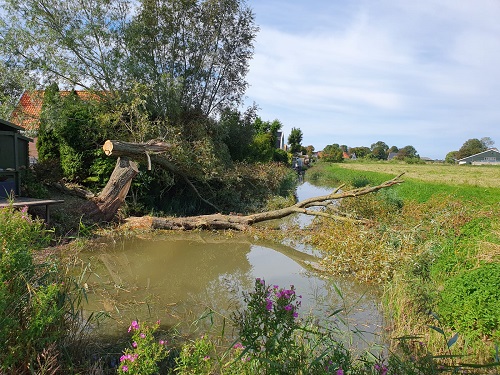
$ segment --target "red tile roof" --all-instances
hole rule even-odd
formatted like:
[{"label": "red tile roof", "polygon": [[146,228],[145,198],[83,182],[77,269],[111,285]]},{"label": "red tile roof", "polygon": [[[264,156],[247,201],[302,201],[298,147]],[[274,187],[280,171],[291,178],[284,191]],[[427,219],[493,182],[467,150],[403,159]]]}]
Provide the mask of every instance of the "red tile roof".
[{"label": "red tile roof", "polygon": [[[38,130],[39,124],[39,120],[42,108],[43,101],[45,90],[36,90],[34,91],[25,91],[22,95],[18,103],[11,116],[10,121],[15,124],[22,127],[26,130],[30,131],[34,131]],[[75,91],[80,98],[84,100],[92,99],[98,97],[95,93],[87,91]],[[60,95],[64,96],[68,95],[73,91],[59,91]]]}]

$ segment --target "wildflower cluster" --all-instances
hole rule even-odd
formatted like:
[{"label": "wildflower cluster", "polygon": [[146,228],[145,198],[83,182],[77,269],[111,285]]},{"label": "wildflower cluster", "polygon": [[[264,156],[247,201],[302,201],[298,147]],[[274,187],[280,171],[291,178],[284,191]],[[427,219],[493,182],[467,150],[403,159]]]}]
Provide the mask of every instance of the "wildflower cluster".
[{"label": "wildflower cluster", "polygon": [[272,286],[268,285],[261,279],[256,279],[254,291],[244,295],[244,301],[246,305],[246,309],[237,313],[235,319],[239,327],[241,343],[251,358],[270,360],[278,362],[280,357],[289,357],[294,351],[295,344],[294,331],[300,328],[300,322],[298,318],[298,310],[301,304],[300,297],[296,293],[293,285],[288,289],[283,289],[276,285]]},{"label": "wildflower cluster", "polygon": [[160,323],[159,321],[150,327],[145,324],[140,324],[136,321],[132,321],[127,331],[132,334],[132,341],[131,348],[127,348],[124,353],[120,358],[120,363],[118,371],[119,374],[138,374],[145,375],[158,373],[159,369],[158,364],[170,353],[166,347],[166,341],[155,339],[154,334],[159,327]]}]

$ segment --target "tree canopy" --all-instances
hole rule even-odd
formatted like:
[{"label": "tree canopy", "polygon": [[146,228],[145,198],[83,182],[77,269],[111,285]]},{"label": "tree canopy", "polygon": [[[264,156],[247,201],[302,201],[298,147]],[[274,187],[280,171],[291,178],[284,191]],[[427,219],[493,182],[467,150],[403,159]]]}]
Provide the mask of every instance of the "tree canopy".
[{"label": "tree canopy", "polygon": [[12,63],[38,75],[41,82],[56,82],[68,88],[80,87],[96,90],[108,99],[127,101],[130,90],[138,85],[147,87],[143,94],[150,118],[168,119],[168,123],[190,122],[195,118],[219,115],[228,108],[237,108],[247,87],[246,76],[253,51],[253,43],[258,29],[254,23],[254,14],[243,0],[204,1],[190,0],[143,0],[138,3],[121,0],[69,0],[64,2],[49,0],[1,0],[6,13],[0,25],[2,38],[0,55],[10,57]]},{"label": "tree canopy", "polygon": [[301,142],[302,144],[303,135],[302,131],[298,128],[292,128],[290,134],[288,138],[288,144],[290,147],[290,152],[292,153],[296,153],[301,152],[302,147]]},{"label": "tree canopy", "polygon": [[485,151],[488,147],[479,140],[480,139],[474,138],[466,141],[462,146],[457,152],[455,156],[457,160],[458,159],[462,159],[469,156]]}]

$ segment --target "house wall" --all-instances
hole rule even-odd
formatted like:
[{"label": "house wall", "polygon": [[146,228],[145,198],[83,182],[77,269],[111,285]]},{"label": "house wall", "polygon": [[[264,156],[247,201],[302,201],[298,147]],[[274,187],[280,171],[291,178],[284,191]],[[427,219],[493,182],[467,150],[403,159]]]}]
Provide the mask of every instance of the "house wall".
[{"label": "house wall", "polygon": [[500,164],[500,152],[493,150],[487,150],[487,151],[474,155],[470,156],[459,161],[460,164],[472,164],[477,165],[484,164],[493,165]]}]

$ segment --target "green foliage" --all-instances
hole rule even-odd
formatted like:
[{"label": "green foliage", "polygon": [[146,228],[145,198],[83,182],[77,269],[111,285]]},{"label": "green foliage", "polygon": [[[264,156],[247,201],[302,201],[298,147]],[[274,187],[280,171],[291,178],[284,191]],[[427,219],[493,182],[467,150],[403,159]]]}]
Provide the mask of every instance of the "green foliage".
[{"label": "green foliage", "polygon": [[159,321],[150,327],[144,323],[139,324],[137,321],[132,321],[130,326],[128,332],[132,332],[132,342],[130,348],[125,349],[124,353],[120,358],[120,364],[118,370],[118,374],[129,374],[144,375],[157,374],[159,370],[159,363],[168,356],[169,351],[166,347],[166,341],[155,338],[154,334],[159,327]]},{"label": "green foliage", "polygon": [[445,157],[445,162],[450,164],[454,164],[456,159],[457,159],[456,154],[457,156],[458,151],[450,151],[452,152],[448,152]]},{"label": "green foliage", "polygon": [[340,148],[338,144],[333,144],[335,145],[329,145],[325,147],[322,153],[321,159],[324,161],[328,162],[332,162],[336,163],[343,162],[343,152],[341,148]]},{"label": "green foliage", "polygon": [[42,182],[42,179],[39,179],[35,169],[30,167],[22,172],[21,176],[21,180],[22,184],[21,186],[22,196],[25,196],[35,198],[48,198],[49,196],[48,190]]},{"label": "green foliage", "polygon": [[184,375],[209,374],[214,373],[214,367],[216,367],[216,353],[215,355],[216,348],[214,344],[207,335],[205,335],[200,338],[194,340],[183,345],[178,357],[176,359],[176,363],[177,365],[176,370],[179,374]]},{"label": "green foliage", "polygon": [[23,373],[29,364],[34,363],[37,356],[47,345],[56,341],[65,333],[57,329],[63,317],[61,294],[62,285],[58,283],[54,269],[48,265],[39,266],[34,262],[32,252],[48,244],[49,237],[43,229],[43,222],[32,219],[27,213],[27,207],[19,211],[9,207],[0,209],[0,293],[1,299],[0,320],[0,370],[15,373]]},{"label": "green foliage", "polygon": [[289,164],[289,156],[290,154],[284,150],[280,149],[274,149],[273,156],[273,161],[283,163],[285,164]]},{"label": "green foliage", "polygon": [[272,142],[272,138],[271,134],[267,133],[259,133],[254,136],[251,146],[250,158],[248,158],[250,162],[267,162],[273,159],[274,152],[275,147]]},{"label": "green foliage", "polygon": [[457,152],[456,155],[456,159],[462,159],[469,156],[479,153],[486,150],[487,148],[479,139],[475,138],[467,140]]},{"label": "green foliage", "polygon": [[409,145],[398,150],[396,157],[396,158],[400,160],[415,159],[419,159],[419,156],[416,150],[413,146]]},{"label": "green foliage", "polygon": [[471,270],[464,270],[456,275],[449,278],[445,283],[438,306],[438,312],[444,322],[451,327],[471,338],[479,338],[486,336],[500,341],[500,290],[498,286],[500,285],[500,263],[488,263]]},{"label": "green foliage", "polygon": [[[96,102],[89,100],[82,100],[75,92],[62,96],[58,91],[56,86],[51,86],[44,96],[44,100],[37,145],[41,163],[60,160],[60,168],[64,177],[73,181],[82,181],[91,176],[93,172],[102,172],[94,165],[97,155],[96,150],[105,140],[113,128],[109,125],[105,127],[99,121],[101,110]],[[98,179],[102,180],[102,176],[98,175]]]},{"label": "green foliage", "polygon": [[288,144],[290,147],[290,152],[293,154],[301,152],[302,147],[301,142],[302,144],[303,135],[302,131],[298,128],[292,128],[290,134],[288,138]]},{"label": "green foliage", "polygon": [[238,112],[229,110],[224,111],[219,122],[219,126],[222,132],[221,137],[227,147],[232,160],[235,161],[244,161],[249,157],[250,153],[251,144],[255,131],[254,125],[255,109],[252,107],[244,113],[243,116]]}]

